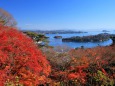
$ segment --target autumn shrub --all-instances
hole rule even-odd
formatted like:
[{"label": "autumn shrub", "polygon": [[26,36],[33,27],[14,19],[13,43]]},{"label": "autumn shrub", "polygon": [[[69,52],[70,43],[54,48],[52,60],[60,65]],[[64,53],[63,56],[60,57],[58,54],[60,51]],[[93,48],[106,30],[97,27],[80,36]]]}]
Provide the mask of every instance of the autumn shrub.
[{"label": "autumn shrub", "polygon": [[[115,64],[114,66],[115,58],[115,46],[111,46],[107,47],[100,47],[89,49],[85,49],[71,50],[69,53],[70,56],[74,58],[71,64],[72,65],[72,69],[69,70],[74,70],[74,72],[70,73],[69,77],[73,79],[77,80],[77,86],[79,82],[78,82],[79,80],[81,85],[82,84],[84,83],[83,80],[85,81],[85,85],[86,85],[90,86],[88,85],[94,86],[98,85],[101,86],[101,85],[105,86],[105,85],[109,86],[113,86],[115,85],[114,80],[115,82]],[[79,69],[76,67],[81,67],[81,72],[80,74],[77,70]],[[79,74],[80,79],[76,78],[78,77]],[[82,74],[83,72],[83,76]]]},{"label": "autumn shrub", "polygon": [[[68,54],[67,52],[62,52],[64,53],[60,52],[56,52],[53,48],[48,48],[48,49],[44,47],[45,48],[42,48],[43,53],[45,54],[48,60],[52,66],[52,68],[53,68],[56,70],[64,70],[68,68],[66,67],[68,67],[71,60],[71,58]],[[57,69],[55,69],[55,68],[56,68]]]},{"label": "autumn shrub", "polygon": [[[60,82],[60,84],[68,85],[66,84],[74,86],[76,83],[79,84],[83,85],[84,83],[85,85],[86,79],[85,81],[86,75],[86,74],[84,70],[85,69],[86,69],[88,65],[88,61],[90,61],[85,57],[77,58],[73,57],[68,53],[70,52],[56,52],[55,50],[51,49],[42,49],[44,53],[47,57],[47,58],[49,61],[52,67],[52,71],[50,75],[50,78],[56,82],[56,83],[59,82]],[[60,49],[59,46],[58,48]]]},{"label": "autumn shrub", "polygon": [[[102,85],[106,85],[106,84],[111,86],[112,84],[113,86],[115,85],[114,80],[115,82],[115,64],[114,66],[115,59],[115,55],[114,50],[115,52],[115,46],[111,46],[107,47],[100,47],[85,49],[80,49],[74,50],[76,49],[71,49],[70,51],[66,52],[58,52],[52,49],[45,49],[43,50],[45,54],[46,55],[48,60],[49,60],[52,67],[52,71],[50,75],[51,80],[52,78],[53,83],[55,83],[66,86],[66,85],[73,86],[91,86]],[[60,50],[60,48],[58,47],[59,49],[57,50]]]},{"label": "autumn shrub", "polygon": [[46,81],[48,74],[49,76],[50,70],[50,66],[44,55],[42,55],[41,51],[40,51],[32,40],[21,32],[13,28],[8,27],[0,26],[0,75],[1,73],[0,80],[0,86],[3,86],[5,82],[9,79],[11,81],[15,81],[15,77],[18,76],[20,81],[20,83],[24,84],[26,86],[31,86],[43,83]]},{"label": "autumn shrub", "polygon": [[108,86],[113,86],[114,85],[114,81],[106,76],[107,75],[102,72],[103,71],[98,70],[95,77],[94,78],[97,83],[96,82],[97,85]]}]

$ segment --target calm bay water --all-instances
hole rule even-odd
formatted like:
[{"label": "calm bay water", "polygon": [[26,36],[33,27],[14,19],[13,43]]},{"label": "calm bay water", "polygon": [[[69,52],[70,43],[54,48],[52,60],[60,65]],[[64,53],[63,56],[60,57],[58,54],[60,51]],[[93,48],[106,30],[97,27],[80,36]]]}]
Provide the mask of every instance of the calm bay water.
[{"label": "calm bay water", "polygon": [[[91,48],[99,46],[108,46],[112,44],[112,40],[110,39],[106,41],[102,42],[62,42],[62,39],[55,39],[54,36],[62,36],[62,38],[65,38],[75,36],[82,36],[80,37],[84,36],[95,35],[102,33],[105,33],[103,32],[90,32],[86,33],[81,33],[67,34],[47,34],[45,35],[50,38],[48,39],[49,41],[49,45],[54,46],[54,47],[57,46],[64,46],[62,45],[67,46],[68,46],[72,48],[81,48],[79,47],[84,46],[84,48]],[[113,32],[109,32],[107,33],[114,34],[115,34],[115,31],[111,31]]]}]

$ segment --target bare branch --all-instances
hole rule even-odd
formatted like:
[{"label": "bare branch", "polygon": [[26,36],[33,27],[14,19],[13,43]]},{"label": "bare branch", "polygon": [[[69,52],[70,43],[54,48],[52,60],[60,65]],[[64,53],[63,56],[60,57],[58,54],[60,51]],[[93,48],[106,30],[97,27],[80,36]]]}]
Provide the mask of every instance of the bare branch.
[{"label": "bare branch", "polygon": [[15,27],[17,23],[14,18],[13,18],[11,14],[10,14],[6,11],[1,8],[0,9],[0,24],[4,26],[8,26]]}]

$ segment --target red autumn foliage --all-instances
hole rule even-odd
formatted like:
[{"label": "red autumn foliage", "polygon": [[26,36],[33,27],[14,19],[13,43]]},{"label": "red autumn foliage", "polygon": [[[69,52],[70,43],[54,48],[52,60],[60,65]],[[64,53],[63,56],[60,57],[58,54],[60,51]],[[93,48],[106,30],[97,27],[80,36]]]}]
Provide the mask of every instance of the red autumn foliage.
[{"label": "red autumn foliage", "polygon": [[70,73],[69,75],[68,73],[68,78],[71,80],[73,80],[80,77],[81,76],[75,73]]},{"label": "red autumn foliage", "polygon": [[[50,62],[52,67],[52,71],[50,75],[51,80],[56,83],[57,82],[63,82],[64,85],[73,86],[77,86],[75,85],[82,86],[86,86],[84,85],[91,86],[99,86],[107,84],[110,85],[112,83],[114,85],[115,85],[113,81],[115,80],[115,49],[115,45],[112,46],[102,47],[91,48],[87,49],[79,49],[75,50],[75,49],[69,51],[65,53],[57,53],[52,50],[46,52],[46,50],[45,49],[45,54]],[[99,70],[103,75],[104,78],[105,76],[105,80],[103,79],[99,81],[98,82],[98,78],[102,78],[102,77],[98,75]]]},{"label": "red autumn foliage", "polygon": [[[18,76],[20,80],[20,82],[26,86],[32,86],[27,84],[26,85],[27,81],[29,84],[36,85],[42,82],[45,82],[46,77],[49,75],[50,71],[50,66],[48,62],[44,56],[43,56],[41,52],[30,38],[25,35],[21,32],[15,29],[10,27],[0,26],[0,76],[0,86],[4,86],[3,85],[7,79],[11,79],[9,80],[14,81],[16,75],[17,76]],[[42,78],[43,77],[42,81],[40,80],[38,80]]]},{"label": "red autumn foliage", "polygon": [[85,81],[86,73],[72,73],[68,74],[68,79],[71,80],[80,80],[78,81],[83,84],[87,81]]}]

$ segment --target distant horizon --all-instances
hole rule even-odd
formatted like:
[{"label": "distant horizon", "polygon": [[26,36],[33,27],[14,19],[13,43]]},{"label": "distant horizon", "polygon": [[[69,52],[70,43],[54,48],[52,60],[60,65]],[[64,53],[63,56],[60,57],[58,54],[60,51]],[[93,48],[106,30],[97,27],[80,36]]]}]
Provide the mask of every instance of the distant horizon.
[{"label": "distant horizon", "polygon": [[21,29],[19,30],[34,30],[32,31],[39,30],[43,30],[41,31],[47,30],[45,31],[52,30],[50,31],[55,30],[65,30],[78,31],[101,31],[105,30],[110,31],[115,31],[115,28],[87,28],[89,29],[85,28],[87,29],[81,28],[82,29],[70,28],[50,28],[52,29],[48,28],[32,28],[26,27],[28,28],[23,28],[17,27]]},{"label": "distant horizon", "polygon": [[111,30],[106,29],[97,30],[99,29],[97,29],[93,30],[95,29],[91,30],[85,30],[73,29],[48,29],[44,30],[40,29],[20,29],[18,30],[27,31],[70,31],[68,30],[73,31],[77,31],[86,32],[90,32],[95,31],[93,32],[97,31],[95,32],[106,30],[107,31],[111,31],[109,32],[114,31],[115,31],[115,29],[109,29]]}]

